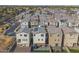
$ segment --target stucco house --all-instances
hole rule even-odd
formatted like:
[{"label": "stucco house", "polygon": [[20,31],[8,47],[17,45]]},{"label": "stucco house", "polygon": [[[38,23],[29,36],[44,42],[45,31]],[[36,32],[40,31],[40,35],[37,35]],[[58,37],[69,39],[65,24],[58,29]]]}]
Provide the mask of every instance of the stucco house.
[{"label": "stucco house", "polygon": [[47,40],[45,28],[41,27],[37,27],[33,28],[32,35],[33,33],[33,44],[41,45],[45,45],[46,44],[46,40]]},{"label": "stucco house", "polygon": [[30,40],[31,42],[30,35],[30,28],[29,30],[26,26],[25,28],[20,28],[16,33],[16,39],[17,45],[21,46],[19,47],[25,47],[23,46],[28,47],[30,46]]},{"label": "stucco house", "polygon": [[63,37],[61,29],[62,28],[58,28],[54,26],[49,26],[47,27],[49,38],[48,37],[49,44],[50,46],[55,47],[61,47],[62,45],[62,39],[63,41],[62,37]]},{"label": "stucco house", "polygon": [[78,41],[79,37],[78,39],[78,33],[72,28],[64,27],[66,28],[62,28],[64,35],[64,46],[73,47],[77,46]]}]

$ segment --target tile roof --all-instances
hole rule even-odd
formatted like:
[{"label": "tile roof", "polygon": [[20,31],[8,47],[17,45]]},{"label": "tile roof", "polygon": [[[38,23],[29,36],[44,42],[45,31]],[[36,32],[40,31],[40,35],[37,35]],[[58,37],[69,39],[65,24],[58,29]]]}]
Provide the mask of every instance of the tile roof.
[{"label": "tile roof", "polygon": [[62,33],[61,28],[58,28],[54,26],[49,26],[47,27],[48,33],[55,33],[53,34],[58,33]]},{"label": "tile roof", "polygon": [[64,33],[77,33],[73,28],[65,27],[62,28],[62,29]]}]

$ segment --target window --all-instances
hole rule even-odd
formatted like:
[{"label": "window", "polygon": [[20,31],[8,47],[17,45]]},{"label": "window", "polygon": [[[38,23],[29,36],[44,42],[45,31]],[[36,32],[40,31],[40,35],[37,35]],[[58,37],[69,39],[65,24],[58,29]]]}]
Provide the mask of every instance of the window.
[{"label": "window", "polygon": [[40,41],[40,39],[37,40]]},{"label": "window", "polygon": [[79,23],[78,26],[79,28]]},{"label": "window", "polygon": [[38,31],[38,28],[35,28],[34,31]]},{"label": "window", "polygon": [[60,41],[59,38],[58,41]]},{"label": "window", "polygon": [[43,39],[40,40],[43,41]]},{"label": "window", "polygon": [[73,47],[74,47],[78,44],[75,43],[73,43]]},{"label": "window", "polygon": [[45,34],[41,34],[42,38],[44,35]]},{"label": "window", "polygon": [[27,34],[24,34],[25,37],[27,37]]},{"label": "window", "polygon": [[35,37],[35,34],[34,35]]},{"label": "window", "polygon": [[57,41],[57,39],[54,39],[54,41]]},{"label": "window", "polygon": [[21,41],[21,39],[18,39],[18,43],[22,42]]},{"label": "window", "polygon": [[27,42],[27,39],[26,40]]},{"label": "window", "polygon": [[55,46],[58,46],[58,43],[56,43]]},{"label": "window", "polygon": [[57,36],[59,37],[59,33]]},{"label": "window", "polygon": [[74,35],[72,34],[71,32],[70,36]]},{"label": "window", "polygon": [[22,36],[22,34],[19,35]]},{"label": "window", "polygon": [[50,37],[52,37],[52,34],[50,34]]},{"label": "window", "polygon": [[27,39],[23,39],[23,41],[27,41]]}]

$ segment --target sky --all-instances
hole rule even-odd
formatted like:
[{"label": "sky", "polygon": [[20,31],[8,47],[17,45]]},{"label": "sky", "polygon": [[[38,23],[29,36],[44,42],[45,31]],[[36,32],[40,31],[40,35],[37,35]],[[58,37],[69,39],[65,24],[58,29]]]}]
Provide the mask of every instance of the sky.
[{"label": "sky", "polygon": [[0,0],[0,5],[78,5],[79,3],[78,2],[79,0]]}]

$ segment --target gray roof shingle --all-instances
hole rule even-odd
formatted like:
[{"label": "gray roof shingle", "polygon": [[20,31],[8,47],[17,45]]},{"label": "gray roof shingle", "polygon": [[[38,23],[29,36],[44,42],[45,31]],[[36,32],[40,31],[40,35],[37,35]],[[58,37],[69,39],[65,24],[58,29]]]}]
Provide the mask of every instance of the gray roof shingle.
[{"label": "gray roof shingle", "polygon": [[22,32],[26,33],[30,33],[30,29],[26,27],[24,28],[20,28],[17,33],[22,33]]}]

